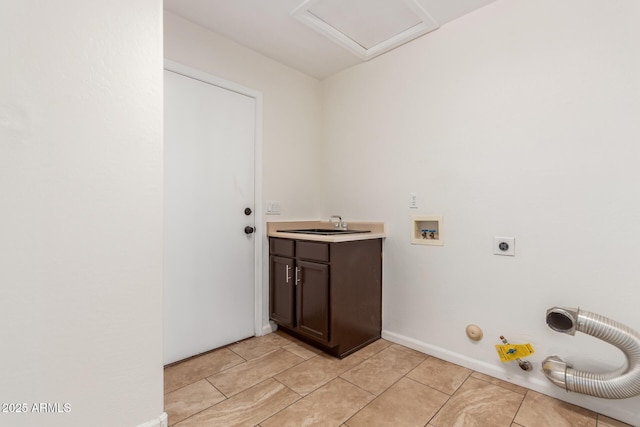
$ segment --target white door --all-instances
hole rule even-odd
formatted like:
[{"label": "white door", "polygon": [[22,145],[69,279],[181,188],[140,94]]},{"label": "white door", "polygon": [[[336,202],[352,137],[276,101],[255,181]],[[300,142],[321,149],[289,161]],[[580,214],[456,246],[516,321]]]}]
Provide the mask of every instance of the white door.
[{"label": "white door", "polygon": [[164,364],[170,363],[255,335],[254,310],[254,235],[244,228],[254,226],[254,213],[246,214],[245,209],[254,210],[254,158],[256,126],[256,102],[254,98],[170,71],[164,71],[164,273]]}]

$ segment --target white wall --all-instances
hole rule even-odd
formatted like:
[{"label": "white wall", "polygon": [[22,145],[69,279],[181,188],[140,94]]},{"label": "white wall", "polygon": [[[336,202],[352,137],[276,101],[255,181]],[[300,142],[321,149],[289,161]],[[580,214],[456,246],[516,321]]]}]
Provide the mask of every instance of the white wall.
[{"label": "white wall", "polygon": [[285,220],[314,220],[319,217],[324,201],[321,193],[324,186],[322,179],[323,173],[319,159],[321,155],[320,132],[321,113],[320,108],[321,85],[318,80],[294,70],[169,12],[165,11],[164,20],[164,50],[165,58],[257,91],[262,94],[263,109],[262,148],[262,176],[258,178],[263,200],[281,201],[282,215],[267,216],[259,223],[256,236],[262,239],[263,249],[263,312],[262,325],[268,325],[268,253],[265,222]]},{"label": "white wall", "polygon": [[[615,366],[623,360],[618,351],[583,334],[571,337],[552,332],[545,324],[545,311],[554,305],[583,307],[640,329],[639,311],[640,195],[640,49],[640,4],[634,0],[588,0],[542,1],[501,0],[398,49],[323,81],[324,147],[328,202],[324,214],[339,212],[347,219],[385,220],[388,230],[384,258],[384,328],[386,336],[436,355],[621,419],[640,426],[640,398],[611,401],[569,394],[551,385],[539,371],[540,363],[547,355],[560,354],[580,369]],[[443,215],[445,244],[441,247],[409,245],[409,219],[412,214]],[[494,349],[502,333],[513,342],[532,342],[535,372],[522,372],[516,364],[500,364]],[[500,257],[492,254],[493,236],[516,236],[516,258]],[[477,344],[468,340],[463,329],[471,322],[484,328],[485,339]],[[418,193],[419,209],[408,209],[410,191]]]},{"label": "white wall", "polygon": [[297,219],[316,219],[322,207],[322,197],[314,197],[323,186],[319,179],[321,174],[320,165],[317,161],[320,151],[320,81],[294,70],[165,10],[165,58],[261,92],[263,96],[263,165],[262,188],[264,200],[279,200],[282,205],[282,215],[269,218],[274,220]]},{"label": "white wall", "polygon": [[162,12],[159,0],[109,0],[48,2],[25,0],[17,2],[4,2],[0,16],[0,280],[0,402],[29,404],[46,403],[70,404],[68,413],[0,414],[0,425],[23,426],[135,426],[149,422],[158,424],[162,411],[161,244]]}]

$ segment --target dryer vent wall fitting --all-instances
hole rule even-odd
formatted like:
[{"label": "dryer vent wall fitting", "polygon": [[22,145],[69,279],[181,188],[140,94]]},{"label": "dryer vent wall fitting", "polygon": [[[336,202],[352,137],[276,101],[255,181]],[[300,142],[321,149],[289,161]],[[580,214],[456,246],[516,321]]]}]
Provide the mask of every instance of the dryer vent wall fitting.
[{"label": "dryer vent wall fitting", "polygon": [[542,363],[543,372],[550,381],[556,385],[569,391],[602,398],[613,399],[619,399],[628,398],[640,395],[640,334],[626,326],[600,315],[583,310],[554,307],[547,311],[546,321],[549,327],[555,331],[572,335],[577,331],[590,335],[616,346],[623,352],[627,360],[626,364],[613,372],[603,373],[593,373],[574,369],[558,356],[547,357]]}]

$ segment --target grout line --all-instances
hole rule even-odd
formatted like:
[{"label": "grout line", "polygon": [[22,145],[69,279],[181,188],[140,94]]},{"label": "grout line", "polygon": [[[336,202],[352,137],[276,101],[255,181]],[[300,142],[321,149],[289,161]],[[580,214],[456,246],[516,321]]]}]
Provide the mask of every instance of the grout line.
[{"label": "grout line", "polygon": [[[217,403],[220,403],[225,401],[229,399],[229,396],[228,396],[215,386],[209,379],[210,377],[205,378],[205,379],[211,386],[225,397],[226,398],[222,401]],[[213,406],[215,406],[214,404]]]},{"label": "grout line", "polygon": [[[306,359],[303,357],[290,350],[283,347],[279,348],[284,351],[286,351],[304,360],[300,363],[302,363],[308,360],[310,360],[314,357],[317,356],[316,354],[308,359]],[[289,345],[288,343],[287,345]],[[296,364],[295,366],[297,366]]]},{"label": "grout line", "polygon": [[[428,425],[438,417],[442,410],[449,402],[453,397],[453,396],[455,393],[451,395],[448,395],[448,397],[444,403],[441,406],[427,422],[426,425]],[[447,393],[442,393],[445,394]]]},{"label": "grout line", "polygon": [[305,397],[296,392],[289,387],[285,384],[272,377],[269,378],[282,385],[286,388],[288,389],[295,394],[299,396],[299,398],[293,402],[284,407],[278,411],[272,414],[268,417],[259,421],[258,424],[259,425],[263,422],[264,422],[280,413],[301,400]]},{"label": "grout line", "polygon": [[[274,381],[280,384],[295,394],[296,394],[301,398],[297,400],[296,401],[296,402],[301,399],[305,397],[306,396],[301,395],[284,383],[280,381],[274,377],[271,377]],[[294,402],[287,406],[291,406]]]},{"label": "grout line", "polygon": [[[214,407],[215,406],[228,400],[224,394],[222,395],[225,396],[225,399],[199,411],[180,421],[176,423],[170,424],[169,423],[169,427],[172,427],[178,424],[182,423],[195,416]],[[215,386],[211,385],[215,388]],[[215,389],[219,391],[217,388]]]},{"label": "grout line", "polygon": [[[384,393],[387,389],[386,389],[378,395],[375,394],[370,391],[365,389],[358,385],[340,376],[337,377],[330,381],[332,381],[339,378],[340,379],[352,385],[369,394],[375,397],[374,398],[372,401],[379,397],[380,395]],[[368,406],[369,402],[365,407]]]},{"label": "grout line", "polygon": [[372,404],[392,387],[396,384],[401,380],[406,377],[407,373],[403,375],[384,390],[378,395],[376,395],[367,390],[363,389],[363,388],[340,376],[341,379],[349,383],[374,396],[374,398],[350,417],[343,423],[348,426],[348,421],[355,417],[359,413],[364,410],[370,405]]},{"label": "grout line", "polygon": [[[215,373],[206,375],[202,377],[196,377],[196,379],[186,384],[168,392],[163,392],[163,397],[170,393],[177,391],[195,383],[204,379],[208,379],[210,377],[226,371],[247,362],[247,360],[242,357],[238,355],[243,361],[236,364],[225,367]],[[195,357],[185,360],[187,361],[196,359],[201,356],[193,356]],[[202,355],[212,353],[212,351],[208,352]],[[164,370],[163,372],[163,379],[164,377]],[[176,364],[171,366],[177,366]]]},{"label": "grout line", "polygon": [[[527,390],[524,395],[514,415],[512,420],[512,424],[515,424],[515,419],[516,419],[518,414],[524,403],[525,399],[527,396],[529,392],[529,390]],[[596,423],[597,425],[597,420]]]},{"label": "grout line", "polygon": [[456,394],[467,380],[471,377],[472,371],[459,386],[455,389],[453,393],[449,394],[436,389],[426,384],[424,384],[417,380],[414,380],[417,382],[431,388],[444,394],[449,396],[439,409],[436,412],[427,423],[427,425],[428,425],[438,417],[438,416],[442,411],[442,410]]}]

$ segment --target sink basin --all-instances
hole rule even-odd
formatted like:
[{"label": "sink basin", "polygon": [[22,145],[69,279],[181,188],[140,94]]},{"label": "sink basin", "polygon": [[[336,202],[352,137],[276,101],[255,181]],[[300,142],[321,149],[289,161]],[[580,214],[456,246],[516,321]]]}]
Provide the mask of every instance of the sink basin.
[{"label": "sink basin", "polygon": [[295,233],[302,234],[325,235],[336,235],[347,234],[368,233],[371,231],[367,230],[349,230],[327,229],[323,229],[316,228],[312,229],[307,229],[285,230],[278,230],[278,232]]}]

